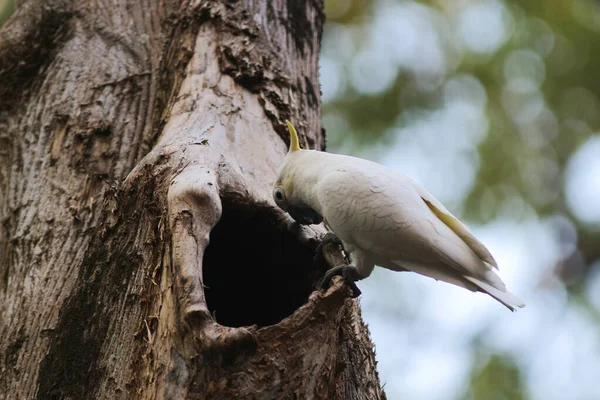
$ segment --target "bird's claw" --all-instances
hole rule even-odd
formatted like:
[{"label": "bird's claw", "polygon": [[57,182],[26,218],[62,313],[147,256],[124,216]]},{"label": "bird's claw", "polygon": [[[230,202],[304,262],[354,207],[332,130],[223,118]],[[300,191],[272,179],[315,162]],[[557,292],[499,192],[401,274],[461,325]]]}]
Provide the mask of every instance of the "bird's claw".
[{"label": "bird's claw", "polygon": [[331,232],[327,232],[323,237],[318,245],[315,250],[315,253],[313,258],[313,262],[316,263],[320,262],[324,257],[324,249],[326,245],[332,244],[337,245],[343,249],[343,244],[337,235]]},{"label": "bird's claw", "polygon": [[357,287],[355,282],[362,279],[362,278],[355,267],[350,265],[345,265],[332,268],[327,271],[321,283],[321,288],[326,290],[330,287],[333,276],[338,275],[342,277],[346,285],[348,285],[352,291],[352,298],[358,297],[361,293],[360,289]]},{"label": "bird's claw", "polygon": [[343,243],[342,242],[336,234],[332,232],[327,232],[323,237],[319,246],[320,246],[331,243],[332,244],[336,244],[343,247]]}]

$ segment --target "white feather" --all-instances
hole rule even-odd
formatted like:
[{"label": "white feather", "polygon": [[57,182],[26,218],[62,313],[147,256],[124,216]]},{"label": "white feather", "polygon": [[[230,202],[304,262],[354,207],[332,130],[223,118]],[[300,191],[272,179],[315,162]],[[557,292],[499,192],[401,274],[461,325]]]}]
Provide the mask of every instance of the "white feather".
[{"label": "white feather", "polygon": [[498,265],[486,247],[471,234],[466,226],[455,217],[432,195],[405,175],[372,162],[358,158],[315,151],[299,151],[288,154],[281,173],[294,183],[287,189],[289,201],[306,204],[319,212],[344,243],[363,252],[366,260],[374,260],[379,265],[396,270],[410,270],[423,275],[469,289],[485,292],[512,310],[524,305],[522,301],[507,291],[504,283],[492,268]]}]

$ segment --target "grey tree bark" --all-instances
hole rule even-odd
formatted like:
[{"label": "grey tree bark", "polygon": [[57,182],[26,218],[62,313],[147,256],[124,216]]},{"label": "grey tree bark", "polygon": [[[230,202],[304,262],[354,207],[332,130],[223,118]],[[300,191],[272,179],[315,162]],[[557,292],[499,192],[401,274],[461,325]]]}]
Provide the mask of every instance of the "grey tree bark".
[{"label": "grey tree bark", "polygon": [[[69,0],[24,0],[0,32],[0,399],[235,399],[384,399],[377,377],[373,349],[356,300],[351,300],[340,280],[326,293],[313,291],[327,264],[313,261],[313,252],[324,230],[321,226],[301,227],[277,209],[271,198],[271,188],[289,142],[283,119],[294,121],[306,147],[322,149],[325,141],[319,123],[320,103],[317,60],[324,17],[321,0],[203,0],[122,2]],[[327,249],[328,265],[344,261],[339,249]]]}]

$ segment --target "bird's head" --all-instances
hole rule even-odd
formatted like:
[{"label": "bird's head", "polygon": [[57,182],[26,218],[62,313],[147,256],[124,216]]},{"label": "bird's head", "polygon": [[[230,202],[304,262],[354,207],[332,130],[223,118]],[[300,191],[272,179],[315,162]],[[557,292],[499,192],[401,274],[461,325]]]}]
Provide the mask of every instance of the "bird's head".
[{"label": "bird's head", "polygon": [[324,220],[322,216],[303,202],[297,195],[298,191],[295,186],[297,181],[296,175],[302,171],[301,163],[303,159],[302,154],[307,150],[302,150],[299,145],[298,135],[293,125],[287,119],[286,122],[290,135],[290,146],[287,154],[280,169],[279,174],[273,189],[273,197],[276,204],[283,210],[289,213],[295,221],[303,225],[318,224]]}]

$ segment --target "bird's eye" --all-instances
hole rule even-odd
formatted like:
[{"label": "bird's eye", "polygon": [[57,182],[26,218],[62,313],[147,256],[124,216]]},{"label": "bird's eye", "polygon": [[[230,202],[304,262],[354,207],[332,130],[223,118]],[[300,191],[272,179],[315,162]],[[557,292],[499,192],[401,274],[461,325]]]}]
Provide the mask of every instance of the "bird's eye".
[{"label": "bird's eye", "polygon": [[277,201],[282,201],[284,198],[284,196],[283,192],[280,188],[276,188],[274,192],[274,196]]}]

